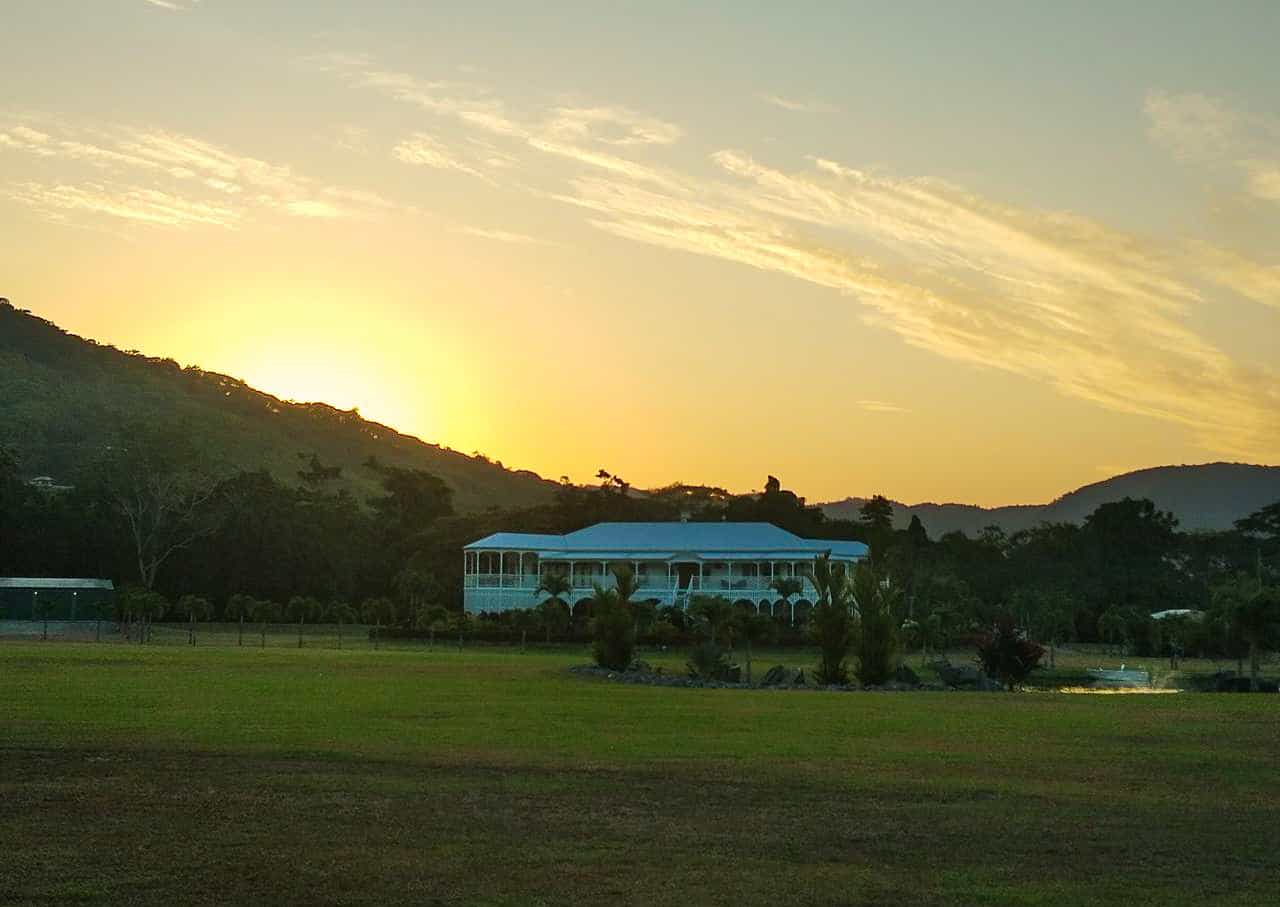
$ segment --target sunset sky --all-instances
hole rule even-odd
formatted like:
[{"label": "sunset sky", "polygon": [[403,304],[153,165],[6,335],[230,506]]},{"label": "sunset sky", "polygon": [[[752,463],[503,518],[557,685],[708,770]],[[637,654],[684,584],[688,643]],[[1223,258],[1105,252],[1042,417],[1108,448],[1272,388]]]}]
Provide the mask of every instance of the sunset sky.
[{"label": "sunset sky", "polygon": [[284,398],[328,401],[438,443],[582,481],[604,466],[642,487],[682,480],[752,490],[771,472],[812,501],[868,494],[986,504],[1038,502],[1120,471],[1169,463],[1280,459],[1280,3],[995,4],[526,4],[223,0],[9,0],[0,34],[0,295],[81,335],[234,375]]}]

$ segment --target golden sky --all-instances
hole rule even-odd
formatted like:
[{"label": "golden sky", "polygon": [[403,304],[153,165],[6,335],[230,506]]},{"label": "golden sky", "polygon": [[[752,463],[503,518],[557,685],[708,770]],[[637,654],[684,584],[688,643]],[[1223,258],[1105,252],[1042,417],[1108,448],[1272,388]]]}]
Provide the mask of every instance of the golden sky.
[{"label": "golden sky", "polygon": [[1026,5],[799,5],[783,14],[740,5],[557,6],[243,1],[19,2],[0,37],[0,294],[79,334],[235,375],[284,398],[327,401],[463,451],[479,450],[510,465],[585,481],[603,466],[642,486],[682,480],[752,490],[771,472],[812,500],[881,493],[906,501],[1037,502],[1120,471],[1174,462],[1280,461],[1280,96],[1271,40],[1280,28],[1275,4],[1237,4],[1172,16],[1167,5],[1130,4],[1121,12]]}]

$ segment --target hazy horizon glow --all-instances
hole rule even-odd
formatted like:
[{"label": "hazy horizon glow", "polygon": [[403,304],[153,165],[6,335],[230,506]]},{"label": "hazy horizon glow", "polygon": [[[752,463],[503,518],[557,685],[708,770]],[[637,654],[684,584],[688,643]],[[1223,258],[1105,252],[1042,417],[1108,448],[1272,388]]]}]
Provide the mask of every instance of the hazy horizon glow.
[{"label": "hazy horizon glow", "polygon": [[598,11],[373,3],[113,0],[92,6],[52,1],[13,12],[0,42],[0,211],[4,213],[1,294],[81,335],[234,375],[281,397],[328,402],[461,451],[479,450],[509,466],[586,481],[602,466],[643,487],[686,481],[751,491],[771,472],[812,501],[882,493],[908,502],[1037,503],[1114,473],[1156,465],[1217,460],[1280,462],[1280,88],[1269,39],[1280,31],[1280,10],[1265,3],[1186,11],[1136,4],[1119,11],[907,5],[803,6],[787,13],[661,4]]}]

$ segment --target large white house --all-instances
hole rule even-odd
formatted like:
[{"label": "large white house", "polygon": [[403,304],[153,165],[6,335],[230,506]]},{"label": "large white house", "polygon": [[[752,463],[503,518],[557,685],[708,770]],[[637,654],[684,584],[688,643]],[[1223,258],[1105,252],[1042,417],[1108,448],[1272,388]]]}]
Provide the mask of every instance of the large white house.
[{"label": "large white house", "polygon": [[[825,554],[834,562],[853,563],[867,556],[867,546],[857,541],[804,539],[769,523],[689,522],[601,523],[564,535],[499,532],[464,547],[464,607],[468,613],[495,612],[533,607],[542,601],[535,593],[545,572],[556,570],[571,578],[572,591],[568,602],[576,611],[591,599],[595,585],[612,586],[614,567],[624,565],[634,572],[638,588],[632,600],[684,607],[693,594],[720,595],[736,603],[745,602],[762,612],[792,617],[816,598],[810,575],[814,561]],[[796,577],[803,583],[803,592],[784,603],[771,586],[777,577]]]}]

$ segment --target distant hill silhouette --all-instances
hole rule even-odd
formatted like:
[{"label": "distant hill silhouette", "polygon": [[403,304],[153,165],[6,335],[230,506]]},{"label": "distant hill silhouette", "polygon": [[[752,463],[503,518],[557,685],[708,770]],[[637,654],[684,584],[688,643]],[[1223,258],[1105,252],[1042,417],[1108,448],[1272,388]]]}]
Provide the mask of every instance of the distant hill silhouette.
[{"label": "distant hill silhouette", "polygon": [[371,455],[386,464],[426,470],[445,480],[455,491],[455,506],[464,513],[489,508],[528,505],[549,500],[555,485],[530,472],[509,470],[496,463],[431,444],[325,404],[287,402],[253,388],[236,378],[116,349],[67,333],[53,324],[0,300],[0,443],[16,451],[23,474],[67,480],[99,453],[116,427],[136,421],[189,425],[212,457],[233,467],[269,469],[280,480],[292,483],[312,453],[328,466],[341,466],[346,485],[363,501],[376,489],[376,476],[362,465]]},{"label": "distant hill silhouette", "polygon": [[[972,536],[994,523],[1010,533],[1047,521],[1080,523],[1101,504],[1129,497],[1151,499],[1158,508],[1174,513],[1184,530],[1216,530],[1230,528],[1234,521],[1280,499],[1280,467],[1227,463],[1215,463],[1200,465],[1163,466],[1131,472],[1079,488],[1047,504],[983,508],[970,505],[925,503],[908,505],[895,502],[895,526],[905,527],[914,514],[919,517],[932,538],[958,529]],[[851,498],[821,505],[828,516],[836,518],[856,518],[864,498]]]},{"label": "distant hill silhouette", "polygon": [[[312,454],[329,466],[341,466],[347,487],[362,500],[376,491],[376,476],[362,465],[372,455],[386,464],[427,470],[450,483],[460,512],[524,506],[548,501],[556,485],[534,474],[426,442],[326,404],[286,402],[228,376],[84,340],[0,299],[0,444],[16,450],[23,473],[67,482],[100,452],[118,426],[136,421],[188,425],[213,458],[238,468],[266,468],[282,481],[293,482]],[[1072,491],[1049,504],[985,508],[960,504],[895,504],[895,524],[902,528],[917,514],[933,538],[958,529],[972,536],[993,523],[1011,533],[1044,521],[1080,522],[1100,504],[1125,497],[1148,498],[1176,515],[1184,529],[1224,529],[1235,520],[1280,499],[1280,467],[1215,463],[1203,465],[1158,467],[1125,474]],[[852,498],[821,505],[830,517],[855,517],[865,498]]]}]

